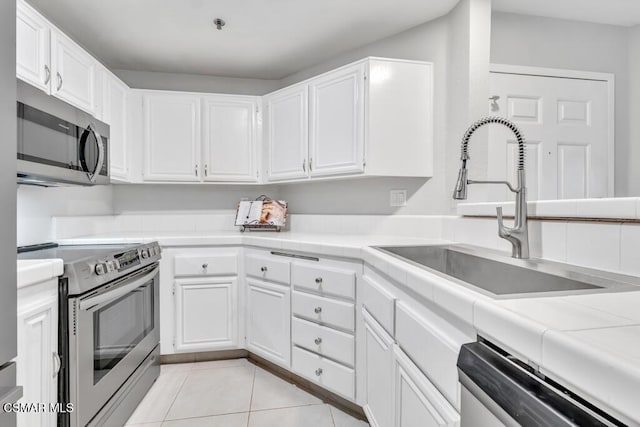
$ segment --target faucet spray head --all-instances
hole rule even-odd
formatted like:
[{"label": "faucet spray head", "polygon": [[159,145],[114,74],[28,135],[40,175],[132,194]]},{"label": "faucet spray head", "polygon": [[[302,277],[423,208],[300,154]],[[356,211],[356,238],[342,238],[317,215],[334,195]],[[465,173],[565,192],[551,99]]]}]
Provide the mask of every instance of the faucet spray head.
[{"label": "faucet spray head", "polygon": [[467,177],[467,173],[466,162],[467,161],[463,160],[460,168],[455,188],[454,187],[453,198],[455,200],[467,200],[467,184],[468,186]]}]

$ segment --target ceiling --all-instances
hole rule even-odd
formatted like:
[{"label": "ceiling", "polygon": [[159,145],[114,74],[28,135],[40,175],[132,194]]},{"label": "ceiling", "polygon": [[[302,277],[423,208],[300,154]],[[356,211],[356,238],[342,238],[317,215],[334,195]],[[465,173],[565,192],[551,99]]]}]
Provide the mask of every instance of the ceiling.
[{"label": "ceiling", "polygon": [[640,24],[640,0],[492,0],[492,7],[496,10],[507,12],[589,22],[625,26],[630,26]]},{"label": "ceiling", "polygon": [[[459,0],[209,0],[69,0],[28,0],[40,11],[63,30],[113,69],[122,69],[269,79],[279,79],[343,52],[402,31],[446,14]],[[217,17],[224,19],[227,23],[222,31],[217,31],[212,22]]]}]

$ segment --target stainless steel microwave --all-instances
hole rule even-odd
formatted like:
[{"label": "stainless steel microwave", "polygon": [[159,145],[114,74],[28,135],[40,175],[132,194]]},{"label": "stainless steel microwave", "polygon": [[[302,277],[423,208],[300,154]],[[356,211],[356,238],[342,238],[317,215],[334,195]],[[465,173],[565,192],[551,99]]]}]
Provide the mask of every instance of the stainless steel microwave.
[{"label": "stainless steel microwave", "polygon": [[89,114],[18,80],[17,111],[17,179],[18,183],[46,186],[80,185],[85,186],[110,183],[109,172],[109,126],[97,120]]}]

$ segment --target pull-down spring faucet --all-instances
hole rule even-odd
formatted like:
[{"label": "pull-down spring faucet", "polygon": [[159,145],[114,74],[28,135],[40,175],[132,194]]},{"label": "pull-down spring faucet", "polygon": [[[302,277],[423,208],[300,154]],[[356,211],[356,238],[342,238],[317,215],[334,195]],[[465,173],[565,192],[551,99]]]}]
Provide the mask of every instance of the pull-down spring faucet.
[{"label": "pull-down spring faucet", "polygon": [[[503,225],[502,207],[497,207],[498,231],[500,237],[509,241],[512,245],[512,258],[529,258],[527,211],[525,176],[525,140],[521,132],[514,123],[502,117],[490,116],[481,119],[472,124],[463,136],[461,143],[461,164],[456,185],[452,197],[457,200],[465,200],[467,196],[467,185],[472,184],[505,184],[510,190],[516,194],[516,202],[514,227],[507,227]],[[471,137],[476,130],[489,123],[495,123],[503,125],[510,129],[515,135],[518,145],[517,184],[516,189],[507,181],[480,181],[467,179],[467,162],[470,158],[468,154],[468,144]]]}]

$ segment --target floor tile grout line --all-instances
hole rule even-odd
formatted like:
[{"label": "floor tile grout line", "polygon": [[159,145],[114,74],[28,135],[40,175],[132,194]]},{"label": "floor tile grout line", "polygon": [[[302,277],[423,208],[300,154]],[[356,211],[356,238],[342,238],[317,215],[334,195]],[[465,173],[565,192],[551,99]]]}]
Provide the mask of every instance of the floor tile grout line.
[{"label": "floor tile grout line", "polygon": [[247,419],[247,426],[245,427],[249,427],[249,425],[251,417],[251,409],[253,398],[254,391],[255,387],[255,382],[257,371],[256,366],[253,366],[254,370],[253,377],[251,393],[249,405],[249,413]]},{"label": "floor tile grout line", "polygon": [[332,423],[334,427],[336,426],[335,417],[334,419],[333,411],[331,405],[327,405],[329,410],[330,415]]},{"label": "floor tile grout line", "polygon": [[[249,414],[249,411],[239,411],[237,412],[232,412],[219,414],[207,415],[202,415],[191,417],[181,418],[169,420],[165,419],[164,421],[161,421],[161,423],[170,422],[184,421],[186,420],[201,419],[219,417],[227,416],[228,415]],[[152,422],[148,424],[152,424],[155,422]]]},{"label": "floor tile grout line", "polygon": [[[183,388],[184,385],[189,375],[190,371],[188,372],[187,372],[183,379],[177,392],[172,400],[168,410],[167,411],[164,416],[161,424],[162,424],[166,421],[167,421],[167,417],[177,398]],[[173,420],[168,420],[168,421],[172,421]]]},{"label": "floor tile grout line", "polygon": [[283,406],[279,407],[267,408],[252,410],[248,411],[250,412],[261,412],[278,410],[287,409],[298,408],[316,406],[327,405],[331,406],[329,404],[324,402],[319,402],[321,403],[314,403],[299,405]]}]

